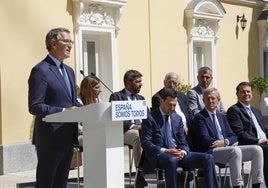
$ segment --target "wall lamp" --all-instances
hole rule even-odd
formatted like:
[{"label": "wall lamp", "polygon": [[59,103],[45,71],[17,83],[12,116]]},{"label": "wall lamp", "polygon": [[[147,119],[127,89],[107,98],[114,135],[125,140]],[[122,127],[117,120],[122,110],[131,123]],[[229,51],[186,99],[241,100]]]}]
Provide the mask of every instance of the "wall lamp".
[{"label": "wall lamp", "polygon": [[243,31],[245,31],[243,30],[247,27],[246,26],[247,21],[244,14],[241,16],[237,15],[237,24],[240,20],[241,27]]}]

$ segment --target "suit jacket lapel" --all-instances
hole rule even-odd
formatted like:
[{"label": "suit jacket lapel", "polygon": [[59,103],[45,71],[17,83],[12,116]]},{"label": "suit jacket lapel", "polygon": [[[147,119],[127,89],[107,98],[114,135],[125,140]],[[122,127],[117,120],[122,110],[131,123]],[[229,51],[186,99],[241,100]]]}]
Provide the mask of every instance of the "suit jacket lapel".
[{"label": "suit jacket lapel", "polygon": [[258,115],[258,114],[254,108],[251,108],[252,112],[255,116],[257,120],[257,121],[259,124],[261,128],[264,132],[266,135],[266,131],[264,126],[263,125],[262,121]]},{"label": "suit jacket lapel", "polygon": [[213,138],[218,138],[217,133],[217,131],[215,125],[213,123],[211,118],[209,114],[206,110],[207,109],[203,109],[202,111],[204,118],[205,116],[205,121],[207,122],[208,126],[207,128]]},{"label": "suit jacket lapel", "polygon": [[166,140],[166,136],[164,128],[164,123],[162,115],[159,109],[159,108],[155,111],[154,112],[153,116],[156,121],[157,123],[158,121],[158,125],[160,130],[161,137],[165,146],[167,146]]},{"label": "suit jacket lapel", "polygon": [[[65,89],[66,93],[66,95],[67,95],[71,98],[70,94],[69,93],[68,89],[64,80],[58,68],[51,58],[50,59],[48,55],[47,61],[50,65],[50,69],[55,75],[55,76],[59,82],[61,86]],[[71,74],[67,73],[69,77],[69,75]],[[68,72],[67,69],[66,72]]]},{"label": "suit jacket lapel", "polygon": [[253,121],[247,111],[244,107],[240,102],[237,102],[237,106],[238,106],[241,112],[244,116],[246,116],[247,119],[250,123],[250,125],[255,133],[253,133],[257,135],[257,130],[255,126]]},{"label": "suit jacket lapel", "polygon": [[120,91],[122,95],[122,99],[124,100],[128,100],[128,99],[125,89],[124,89]]},{"label": "suit jacket lapel", "polygon": [[172,114],[170,115],[171,125],[171,132],[173,137],[176,141],[177,147],[180,147],[181,143],[180,145],[180,140],[177,138],[176,131],[174,131],[179,129],[178,125],[178,121],[177,123],[176,120]]},{"label": "suit jacket lapel", "polygon": [[251,121],[251,117],[249,115],[247,111],[244,107],[240,102],[237,102],[237,105],[243,114]]}]

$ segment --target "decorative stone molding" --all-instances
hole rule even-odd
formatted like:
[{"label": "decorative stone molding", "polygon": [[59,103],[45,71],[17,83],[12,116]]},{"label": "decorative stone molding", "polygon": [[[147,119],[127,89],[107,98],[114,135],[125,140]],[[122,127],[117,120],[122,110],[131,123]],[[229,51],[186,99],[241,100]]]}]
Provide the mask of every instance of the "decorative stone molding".
[{"label": "decorative stone molding", "polygon": [[90,5],[85,7],[82,11],[82,14],[80,15],[79,22],[87,23],[91,24],[100,25],[104,25],[115,26],[115,22],[112,16],[107,12],[103,6],[96,4],[90,4]]},{"label": "decorative stone molding", "polygon": [[121,16],[121,8],[125,5],[126,1],[122,0],[121,1],[111,0],[102,1],[104,0],[73,0],[74,23],[76,26],[83,25],[88,25],[102,27],[114,27],[116,32],[117,33],[120,29],[119,25],[119,21]]},{"label": "decorative stone molding", "polygon": [[[223,6],[219,0],[190,0],[185,9],[185,15],[187,22],[187,27],[188,47],[190,78],[190,83],[195,86],[198,82],[196,78],[197,78],[197,72],[199,64],[203,66],[208,66],[212,69],[214,74],[217,75],[216,70],[216,42],[218,38],[217,33],[219,29],[219,21],[225,16],[226,12]],[[216,84],[216,75],[211,83],[214,87]],[[198,56],[202,57],[201,59],[197,59]]]},{"label": "decorative stone molding", "polygon": [[201,19],[197,19],[194,24],[193,27],[190,32],[191,36],[195,36],[210,37],[210,36],[213,37],[215,36],[215,33],[212,25],[214,24],[212,23],[210,23],[206,20]]},{"label": "decorative stone molding", "polygon": [[268,1],[266,0],[222,0],[222,2],[234,3],[235,4],[242,5],[253,6],[257,6],[267,8],[268,6]]},{"label": "decorative stone molding", "polygon": [[225,13],[225,11],[222,5],[221,4],[218,0],[193,0],[188,3],[188,4],[185,11],[187,22],[188,39],[190,40],[192,37],[196,36],[202,38],[214,37],[214,39],[218,39],[216,35],[218,31],[219,27],[219,22],[223,17]]}]

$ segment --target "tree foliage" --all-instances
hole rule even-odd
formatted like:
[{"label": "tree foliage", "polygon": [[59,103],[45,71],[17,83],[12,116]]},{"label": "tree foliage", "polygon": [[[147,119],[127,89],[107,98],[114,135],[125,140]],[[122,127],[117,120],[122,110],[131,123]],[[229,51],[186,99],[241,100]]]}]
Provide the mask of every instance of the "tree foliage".
[{"label": "tree foliage", "polygon": [[268,79],[261,77],[254,77],[250,82],[251,86],[253,89],[254,90],[258,91],[260,95],[268,89]]}]

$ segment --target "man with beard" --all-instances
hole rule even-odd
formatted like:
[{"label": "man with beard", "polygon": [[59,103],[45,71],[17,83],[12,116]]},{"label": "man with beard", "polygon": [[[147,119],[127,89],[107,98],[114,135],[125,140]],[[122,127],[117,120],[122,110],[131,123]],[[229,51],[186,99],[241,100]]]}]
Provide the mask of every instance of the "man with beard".
[{"label": "man with beard", "polygon": [[[135,70],[128,70],[124,75],[124,80],[123,78],[125,88],[120,91],[113,93],[110,97],[110,101],[135,100],[144,100],[145,98],[137,93],[141,92],[140,91],[142,84],[142,75],[139,71]],[[142,149],[139,135],[139,131],[141,128],[142,119],[135,119],[137,120],[132,119],[134,120],[129,120],[123,121],[124,131],[124,144],[131,145],[133,148],[133,154],[135,166],[138,167],[141,156]],[[141,175],[138,179],[138,183],[144,185],[144,187],[147,183]]]}]

